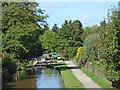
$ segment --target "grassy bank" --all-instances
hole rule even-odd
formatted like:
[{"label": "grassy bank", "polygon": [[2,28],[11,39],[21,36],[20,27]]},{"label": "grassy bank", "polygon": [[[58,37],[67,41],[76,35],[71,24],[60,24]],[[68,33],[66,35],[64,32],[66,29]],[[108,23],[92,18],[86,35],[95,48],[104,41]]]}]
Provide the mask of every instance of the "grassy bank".
[{"label": "grassy bank", "polygon": [[73,75],[72,71],[68,68],[66,64],[62,63],[64,64],[51,64],[51,67],[58,68],[59,68],[60,72],[61,70],[62,76],[63,81],[64,80],[66,87],[64,88],[84,88],[83,84]]},{"label": "grassy bank", "polygon": [[102,78],[98,76],[89,70],[85,70],[81,68],[73,62],[78,68],[79,68],[90,78],[97,84],[102,88],[112,88],[112,83],[111,83],[106,80],[105,80]]},{"label": "grassy bank", "polygon": [[89,70],[84,70],[81,68],[82,71],[89,77],[97,84],[101,87],[104,88],[112,88],[112,84],[106,80],[105,80],[102,78],[93,73]]}]

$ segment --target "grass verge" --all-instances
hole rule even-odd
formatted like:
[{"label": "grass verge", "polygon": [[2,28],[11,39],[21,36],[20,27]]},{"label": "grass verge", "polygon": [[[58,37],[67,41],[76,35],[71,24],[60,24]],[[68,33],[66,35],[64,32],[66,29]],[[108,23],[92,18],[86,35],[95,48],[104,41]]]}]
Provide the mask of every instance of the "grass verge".
[{"label": "grass verge", "polygon": [[51,67],[59,68],[59,69],[62,73],[62,79],[64,80],[66,87],[64,88],[84,88],[83,84],[73,75],[72,71],[68,68],[66,64],[62,63],[64,64],[59,65],[61,64],[51,64]]},{"label": "grass verge", "polygon": [[79,68],[90,78],[97,84],[102,88],[113,88],[112,85],[113,84],[104,79],[98,76],[89,70],[85,70],[80,67],[77,65],[72,61],[75,65]]},{"label": "grass verge", "polygon": [[93,73],[89,70],[84,70],[81,68],[82,71],[89,77],[97,84],[101,87],[104,88],[112,88],[112,84],[106,80],[105,80],[102,78]]}]

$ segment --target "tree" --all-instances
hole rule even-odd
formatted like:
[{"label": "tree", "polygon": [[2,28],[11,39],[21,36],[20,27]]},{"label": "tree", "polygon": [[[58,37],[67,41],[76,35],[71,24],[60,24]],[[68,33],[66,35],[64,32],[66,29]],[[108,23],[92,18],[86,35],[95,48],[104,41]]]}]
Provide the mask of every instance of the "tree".
[{"label": "tree", "polygon": [[6,31],[10,28],[9,27],[17,25],[19,25],[23,24],[23,25],[27,23],[27,24],[32,23],[33,23],[39,26],[40,25],[36,22],[45,22],[45,18],[48,17],[43,15],[44,14],[42,10],[40,9],[37,10],[36,8],[38,5],[38,3],[34,2],[3,2],[2,5],[3,10],[2,13],[2,20],[3,18],[2,25],[2,32],[6,33],[4,32]]},{"label": "tree", "polygon": [[107,25],[105,20],[104,20],[100,22],[101,27],[102,26],[106,26]]},{"label": "tree", "polygon": [[[92,57],[97,56],[98,56],[98,54],[99,52],[94,50],[96,49],[94,48],[96,43],[97,43],[97,40],[95,39],[97,36],[96,32],[95,34],[91,34],[86,37],[84,42],[83,45],[85,48],[84,47],[84,52],[83,56],[84,54],[84,59],[87,60],[89,58],[91,62],[95,61],[96,60]],[[94,51],[95,51],[95,52],[94,53]]]},{"label": "tree", "polygon": [[74,56],[76,54],[77,50],[78,47],[82,46],[83,40],[82,42],[81,35],[83,32],[83,30],[81,22],[78,20],[73,21],[73,23],[70,19],[69,23],[66,19],[65,22],[62,26],[62,29],[61,27],[58,33],[60,36],[60,38],[61,36],[64,41],[64,49],[69,53],[67,54],[71,57],[71,54],[74,54],[72,56]]},{"label": "tree", "polygon": [[119,41],[120,43],[119,36],[120,38],[119,33],[120,33],[119,28],[119,26],[118,28],[119,24],[118,12],[117,10],[112,8],[111,11],[111,15],[108,22],[107,21],[107,25],[103,24],[102,22],[101,25],[97,30],[98,33],[94,33],[93,35],[92,31],[89,35],[90,36],[85,37],[84,42],[84,44],[83,44],[86,50],[85,50],[84,54],[84,58],[89,58],[90,61],[92,61],[92,64],[94,66],[93,64],[96,63],[96,64],[103,73],[104,71],[104,74],[109,81],[116,82],[119,84],[120,84],[120,59],[119,61],[120,57],[120,48]]},{"label": "tree", "polygon": [[[25,59],[31,59],[29,58],[40,56],[42,53],[42,48],[40,43],[39,42],[39,35],[41,35],[43,31],[42,32],[42,28],[46,21],[45,21],[47,17],[48,16],[44,15],[44,11],[40,9],[37,9],[38,5],[38,3],[34,2],[3,2],[2,5],[3,10],[2,11],[2,29],[2,47],[3,51],[7,51],[10,54],[14,55],[14,58],[16,58],[21,61],[24,62]],[[44,23],[42,24],[38,24],[38,22],[40,23]]]},{"label": "tree", "polygon": [[45,31],[49,30],[49,27],[47,23],[45,24],[44,25],[44,26],[42,30],[42,35],[43,35]]},{"label": "tree", "polygon": [[44,53],[49,53],[60,52],[62,50],[63,46],[63,42],[61,38],[57,35],[56,34],[56,33],[50,30],[46,31],[45,32],[42,36],[39,37],[40,41],[41,45],[42,43],[42,48],[44,49]]},{"label": "tree", "polygon": [[91,34],[98,33],[98,29],[101,28],[97,25],[93,25],[92,27],[87,26],[87,28],[86,26],[84,30],[83,28],[83,32],[81,36],[81,37],[84,43],[86,37],[90,35]]},{"label": "tree", "polygon": [[54,25],[51,30],[56,33],[58,33],[59,27],[58,29],[57,24],[54,24]]}]

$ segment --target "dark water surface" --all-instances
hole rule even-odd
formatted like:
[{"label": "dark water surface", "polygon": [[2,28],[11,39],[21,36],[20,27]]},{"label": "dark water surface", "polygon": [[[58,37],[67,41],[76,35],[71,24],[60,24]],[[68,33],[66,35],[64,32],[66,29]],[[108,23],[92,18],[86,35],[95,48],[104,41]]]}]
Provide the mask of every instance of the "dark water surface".
[{"label": "dark water surface", "polygon": [[31,69],[19,71],[14,75],[14,79],[12,81],[5,83],[3,83],[3,88],[64,88],[64,84],[58,71],[50,68],[31,68]]}]

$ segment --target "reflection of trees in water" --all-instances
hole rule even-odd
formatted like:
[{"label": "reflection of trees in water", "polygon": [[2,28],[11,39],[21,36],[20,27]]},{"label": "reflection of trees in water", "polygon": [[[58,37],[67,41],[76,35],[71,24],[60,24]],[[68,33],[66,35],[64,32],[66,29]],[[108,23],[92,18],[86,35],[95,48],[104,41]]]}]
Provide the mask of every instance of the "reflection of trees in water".
[{"label": "reflection of trees in water", "polygon": [[46,78],[51,77],[54,75],[58,74],[57,70],[52,69],[48,68],[44,69],[43,70],[43,74],[44,72],[43,76],[44,74]]},{"label": "reflection of trees in water", "polygon": [[46,85],[47,83],[48,87],[52,87],[50,86],[54,87],[53,83],[52,85],[53,82],[57,84],[56,85],[55,88],[56,86],[58,87],[62,87],[61,83],[62,83],[60,79],[58,71],[53,69],[47,68],[32,68],[25,70],[17,71],[15,75],[14,73],[14,81],[6,82],[8,83],[3,83],[3,87],[6,88],[33,88],[42,87]]},{"label": "reflection of trees in water", "polygon": [[13,79],[14,80],[16,81],[19,80],[31,78],[34,78],[36,74],[36,69],[34,68],[30,68],[32,69],[18,71],[14,74]]},{"label": "reflection of trees in water", "polygon": [[[43,76],[43,74],[46,80],[47,78],[49,78],[49,77],[54,77],[55,75],[58,75],[58,71],[57,70],[54,70],[49,68],[31,68],[31,69],[27,69],[27,70],[21,70],[21,71],[18,71],[14,74],[13,81],[21,81],[25,79],[30,79],[30,78],[37,78],[37,80],[40,80]],[[54,76],[53,75],[54,75]]]},{"label": "reflection of trees in water", "polygon": [[53,69],[47,68],[37,68],[37,77],[38,75],[37,79],[40,80],[43,76],[43,74],[46,79],[53,76],[54,75],[58,74],[58,71]]},{"label": "reflection of trees in water", "polygon": [[[15,79],[17,81],[17,80],[21,80],[27,78],[28,77],[28,73],[24,70],[20,71],[17,71],[14,77],[12,78]],[[16,77],[17,78],[15,78],[15,77]]]}]

